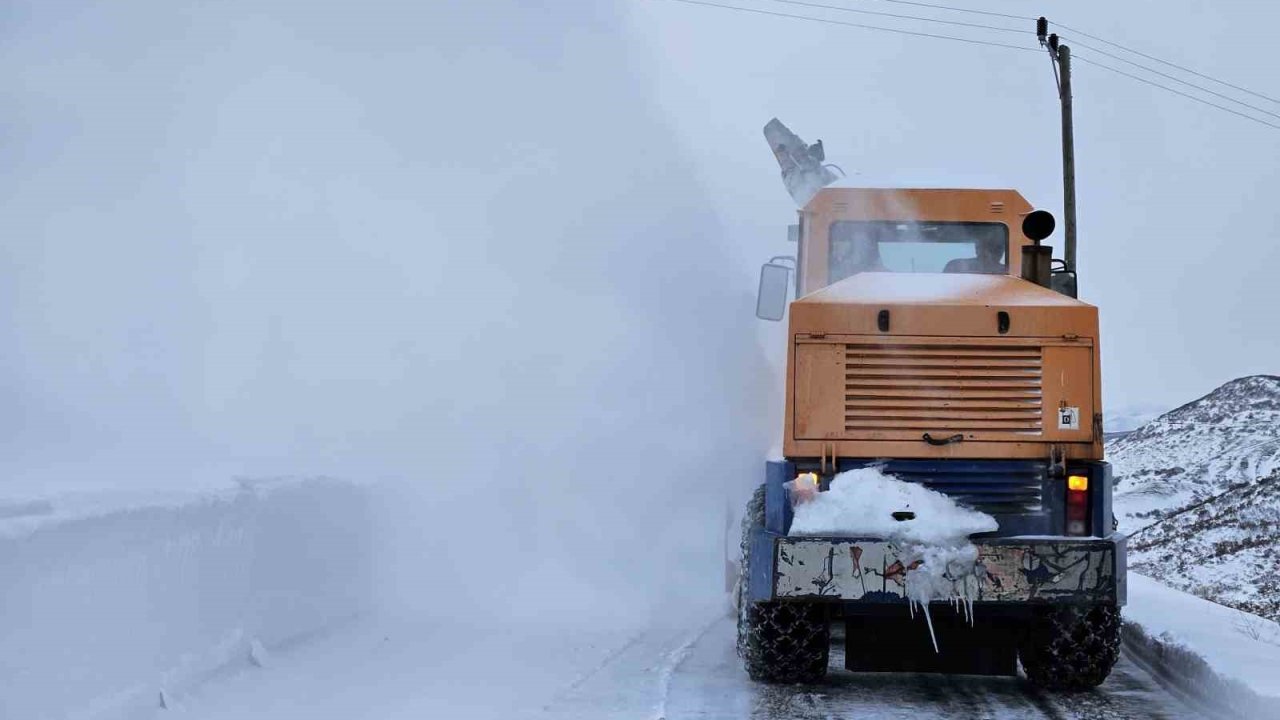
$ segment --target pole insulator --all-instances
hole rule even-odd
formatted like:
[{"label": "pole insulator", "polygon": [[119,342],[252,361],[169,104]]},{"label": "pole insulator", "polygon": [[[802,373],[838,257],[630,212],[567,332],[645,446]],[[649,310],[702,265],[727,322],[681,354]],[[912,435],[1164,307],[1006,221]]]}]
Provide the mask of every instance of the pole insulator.
[{"label": "pole insulator", "polygon": [[1059,45],[1059,36],[1055,33],[1048,35],[1048,44],[1050,49],[1056,53],[1058,49]]},{"label": "pole insulator", "polygon": [[1042,46],[1046,44],[1048,29],[1048,21],[1044,16],[1038,18],[1036,25],[1036,34],[1039,41]]}]

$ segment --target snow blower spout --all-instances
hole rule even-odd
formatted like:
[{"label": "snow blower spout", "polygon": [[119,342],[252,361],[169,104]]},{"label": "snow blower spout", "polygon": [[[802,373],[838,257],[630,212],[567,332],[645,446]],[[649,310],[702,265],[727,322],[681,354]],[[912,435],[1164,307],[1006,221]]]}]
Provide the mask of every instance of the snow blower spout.
[{"label": "snow blower spout", "polygon": [[824,165],[825,155],[821,140],[809,146],[775,117],[767,123],[763,130],[766,138],[779,164],[785,186],[798,206],[803,208],[819,190],[838,179],[829,166]]}]

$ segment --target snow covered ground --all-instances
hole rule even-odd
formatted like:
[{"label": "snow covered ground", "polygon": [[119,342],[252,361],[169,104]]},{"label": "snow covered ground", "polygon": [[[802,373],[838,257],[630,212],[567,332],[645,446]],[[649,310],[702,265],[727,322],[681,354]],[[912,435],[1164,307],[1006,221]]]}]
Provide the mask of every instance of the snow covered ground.
[{"label": "snow covered ground", "polygon": [[1124,610],[1126,625],[1126,645],[1152,663],[1163,665],[1189,692],[1207,696],[1210,703],[1225,704],[1236,709],[1241,716],[1280,717],[1280,623],[1214,603],[1168,587],[1141,575],[1131,573],[1129,577],[1129,604]]},{"label": "snow covered ground", "polygon": [[714,581],[648,606],[566,601],[557,609],[541,601],[539,618],[513,605],[504,612],[411,612],[373,605],[369,596],[370,489],[335,481],[296,480],[241,484],[216,493],[146,502],[136,495],[73,512],[56,497],[30,509],[34,515],[0,521],[6,582],[0,592],[2,616],[27,620],[2,627],[0,718],[83,718],[87,720],[217,720],[294,717],[387,720],[428,717],[489,718],[735,718],[916,717],[1192,718],[1217,708],[1231,717],[1280,718],[1280,625],[1193,597],[1140,576],[1131,575],[1125,657],[1110,680],[1096,692],[1070,697],[1040,693],[1019,679],[924,676],[862,676],[834,669],[828,683],[814,687],[764,687],[748,682],[733,651],[733,626]]},{"label": "snow covered ground", "polygon": [[[449,625],[402,618],[378,618],[353,625],[316,641],[273,654],[266,665],[219,678],[175,699],[168,711],[155,708],[135,716],[140,720],[221,720],[292,717],[391,720],[428,717],[487,718],[547,718],[551,720],[694,718],[773,720],[848,718],[1005,718],[1106,719],[1231,717],[1264,720],[1275,717],[1264,703],[1213,700],[1214,706],[1193,692],[1218,692],[1184,669],[1188,666],[1136,655],[1130,644],[1109,680],[1095,692],[1059,695],[1036,690],[1020,678],[848,673],[838,668],[842,655],[837,641],[829,680],[818,686],[769,686],[750,683],[734,653],[733,622],[720,607],[686,604],[645,618],[621,616],[613,626],[515,625],[498,618],[483,625]],[[1144,628],[1177,634],[1188,646],[1224,648],[1231,640],[1232,619],[1202,607],[1204,602],[1138,577],[1133,588],[1134,605],[1125,615],[1141,619]],[[1260,654],[1211,655],[1210,667],[1223,673],[1253,663],[1252,680],[1264,680],[1280,649],[1255,648]],[[1200,616],[1193,627],[1161,617],[1172,610]]]},{"label": "snow covered ground", "polygon": [[0,719],[128,717],[216,674],[247,667],[263,647],[278,647],[349,620],[367,607],[367,539],[369,527],[364,493],[353,485],[329,480],[286,480],[232,485],[208,493],[133,493],[57,496],[7,503],[10,516],[0,520],[0,648]]},{"label": "snow covered ground", "polygon": [[264,667],[220,678],[172,700],[169,710],[154,708],[133,716],[139,719],[191,718],[201,720],[230,720],[256,718],[327,718],[397,720],[449,717],[475,719],[536,716],[562,691],[600,665],[628,641],[626,622],[606,631],[551,625],[517,627],[498,619],[478,625],[380,618],[343,628],[308,645],[276,652]]},{"label": "snow covered ground", "polygon": [[709,621],[670,622],[648,627],[639,634],[523,631],[497,623],[486,628],[452,629],[397,623],[360,626],[276,658],[273,665],[218,680],[185,697],[169,711],[153,710],[138,720],[234,720],[260,718],[403,720],[422,718],[588,720],[730,719],[777,720],[845,718],[1081,718],[1196,718],[1196,712],[1168,695],[1149,674],[1125,660],[1104,690],[1082,696],[1054,696],[1033,691],[1021,679],[901,675],[860,675],[834,670],[828,683],[815,687],[754,685],[746,678],[733,651],[733,621],[714,613]]}]

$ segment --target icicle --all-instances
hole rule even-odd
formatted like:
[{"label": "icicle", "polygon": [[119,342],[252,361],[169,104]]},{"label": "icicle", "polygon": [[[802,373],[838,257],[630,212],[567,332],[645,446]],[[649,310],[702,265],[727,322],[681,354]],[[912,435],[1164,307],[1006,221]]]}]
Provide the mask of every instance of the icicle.
[{"label": "icicle", "polygon": [[926,619],[932,642],[936,654],[940,653],[934,629],[932,624],[930,610],[926,604],[922,603],[922,609]]}]

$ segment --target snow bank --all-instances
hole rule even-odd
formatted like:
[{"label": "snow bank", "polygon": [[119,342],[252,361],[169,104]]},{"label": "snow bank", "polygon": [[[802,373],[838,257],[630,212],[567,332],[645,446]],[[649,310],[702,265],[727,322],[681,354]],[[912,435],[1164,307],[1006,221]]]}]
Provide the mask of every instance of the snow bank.
[{"label": "snow bank", "polygon": [[251,655],[330,626],[358,613],[365,605],[365,493],[354,485],[328,480],[249,482],[201,496],[160,494],[150,502],[135,494],[113,504],[107,497],[22,501],[25,511],[0,520],[0,648],[0,718],[111,718],[127,716],[232,665],[251,662]]},{"label": "snow bank", "polygon": [[1225,705],[1239,717],[1275,718],[1280,716],[1280,624],[1175,590],[1145,576],[1129,573],[1129,604],[1123,609],[1125,645],[1129,652],[1164,682],[1214,706],[1220,713]]}]

